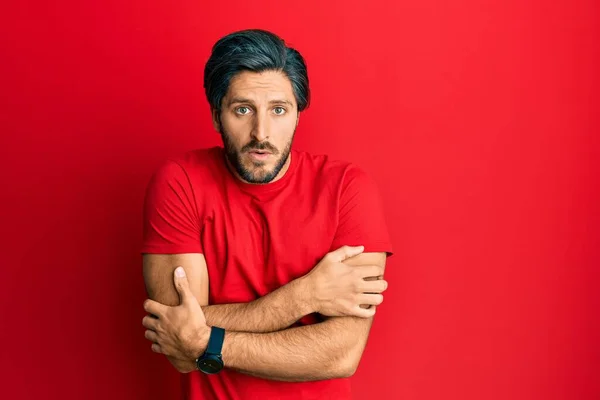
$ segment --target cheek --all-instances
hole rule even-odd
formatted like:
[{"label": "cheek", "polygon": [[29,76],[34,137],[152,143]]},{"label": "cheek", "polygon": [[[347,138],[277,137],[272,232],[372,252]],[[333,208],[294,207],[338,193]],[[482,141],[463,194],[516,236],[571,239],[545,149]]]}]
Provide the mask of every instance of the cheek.
[{"label": "cheek", "polygon": [[229,141],[238,146],[242,145],[243,138],[247,137],[250,130],[248,122],[237,118],[235,119],[227,119],[222,120],[222,129],[226,134],[229,139]]},{"label": "cheek", "polygon": [[293,135],[296,127],[296,118],[283,118],[274,122],[273,127],[276,133],[277,133],[277,137],[286,138],[280,141],[286,143],[287,143]]}]

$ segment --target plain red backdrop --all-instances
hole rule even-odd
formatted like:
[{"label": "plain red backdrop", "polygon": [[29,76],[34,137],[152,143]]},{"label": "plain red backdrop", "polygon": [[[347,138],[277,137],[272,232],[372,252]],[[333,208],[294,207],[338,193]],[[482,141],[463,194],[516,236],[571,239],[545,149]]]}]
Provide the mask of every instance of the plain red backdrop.
[{"label": "plain red backdrop", "polygon": [[356,162],[372,174],[380,186],[396,252],[385,273],[391,285],[379,312],[361,365],[353,380],[356,398],[405,399],[599,399],[600,346],[598,276],[600,238],[599,201],[599,9],[597,1],[453,1],[286,2],[282,1],[177,2],[114,1],[15,2],[0,12],[0,123],[2,257],[0,398],[9,399],[162,399],[178,397],[177,374],[162,357],[152,353],[141,326],[145,293],[141,276],[141,202],[149,175],[166,157],[186,150],[221,143],[212,128],[202,86],[202,72],[212,44],[223,35],[237,29],[258,27],[275,31],[303,53],[307,60],[313,93],[313,105],[302,115],[295,147]]}]

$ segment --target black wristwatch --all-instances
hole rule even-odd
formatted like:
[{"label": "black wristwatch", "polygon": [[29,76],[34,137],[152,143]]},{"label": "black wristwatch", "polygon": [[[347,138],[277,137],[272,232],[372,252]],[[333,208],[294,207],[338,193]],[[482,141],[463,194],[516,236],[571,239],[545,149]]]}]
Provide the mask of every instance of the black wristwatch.
[{"label": "black wristwatch", "polygon": [[213,326],[211,328],[211,332],[206,351],[196,360],[197,369],[207,374],[216,374],[222,370],[224,366],[221,355],[225,332],[225,329]]}]

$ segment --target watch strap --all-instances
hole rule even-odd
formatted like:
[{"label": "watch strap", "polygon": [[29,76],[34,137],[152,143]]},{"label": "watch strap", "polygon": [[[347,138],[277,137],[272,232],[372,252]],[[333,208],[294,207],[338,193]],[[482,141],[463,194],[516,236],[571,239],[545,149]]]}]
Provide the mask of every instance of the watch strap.
[{"label": "watch strap", "polygon": [[221,355],[224,340],[225,330],[219,327],[213,326],[211,328],[211,332],[205,354]]}]

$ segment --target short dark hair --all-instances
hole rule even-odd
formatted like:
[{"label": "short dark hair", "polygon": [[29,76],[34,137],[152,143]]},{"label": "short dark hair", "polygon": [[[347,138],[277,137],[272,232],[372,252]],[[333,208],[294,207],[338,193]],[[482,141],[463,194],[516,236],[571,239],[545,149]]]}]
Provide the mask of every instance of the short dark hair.
[{"label": "short dark hair", "polygon": [[245,71],[261,72],[270,70],[281,71],[287,76],[291,83],[298,107],[298,111],[302,111],[308,107],[310,100],[309,83],[305,61],[298,51],[286,45],[283,39],[268,31],[257,29],[250,29],[231,33],[218,40],[213,47],[211,55],[205,66],[204,75],[204,87],[209,104],[213,109],[220,110],[222,99],[226,95],[231,79],[240,72]]}]

